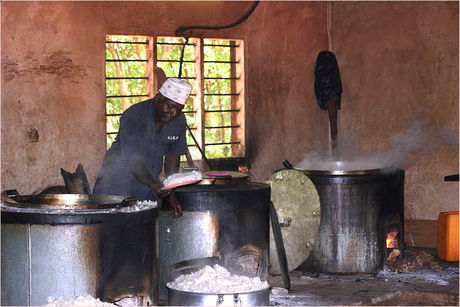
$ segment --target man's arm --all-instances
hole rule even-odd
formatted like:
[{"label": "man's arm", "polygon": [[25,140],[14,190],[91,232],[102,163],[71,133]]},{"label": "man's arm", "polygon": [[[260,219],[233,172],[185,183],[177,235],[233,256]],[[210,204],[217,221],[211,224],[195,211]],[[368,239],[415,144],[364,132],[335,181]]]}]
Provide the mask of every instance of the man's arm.
[{"label": "man's arm", "polygon": [[[168,190],[164,192],[158,192],[164,186],[160,181],[155,180],[142,161],[129,161],[128,164],[132,172],[137,180],[148,187],[152,189],[159,198],[165,198],[174,209],[174,213],[170,214],[174,217],[180,217],[182,214],[182,207],[180,203],[174,196],[172,193],[173,190]],[[168,160],[168,154],[165,158],[165,175],[166,173],[166,162],[169,160],[168,165],[168,171],[170,172],[177,168],[176,172],[179,170],[180,157],[170,155]],[[173,158],[177,157],[177,161]]]},{"label": "man's arm", "polygon": [[158,197],[163,198],[169,195],[171,191],[169,191],[166,193],[159,193],[158,190],[162,188],[163,184],[159,181],[155,180],[151,174],[142,161],[128,161],[128,165],[129,165],[131,171],[134,175],[137,180],[144,185],[152,189]]},{"label": "man's arm", "polygon": [[171,175],[179,172],[180,160],[180,156],[175,156],[167,153],[165,154],[165,158],[164,167],[165,177],[167,177]]},{"label": "man's arm", "polygon": [[[173,174],[178,173],[180,164],[180,156],[177,156],[171,155],[167,153],[165,157],[164,167],[165,177],[167,177]],[[177,217],[181,216],[182,212],[182,207],[179,201],[175,198],[173,193],[171,193],[167,198],[167,200],[172,207],[174,208],[174,212],[172,215],[173,217]]]}]

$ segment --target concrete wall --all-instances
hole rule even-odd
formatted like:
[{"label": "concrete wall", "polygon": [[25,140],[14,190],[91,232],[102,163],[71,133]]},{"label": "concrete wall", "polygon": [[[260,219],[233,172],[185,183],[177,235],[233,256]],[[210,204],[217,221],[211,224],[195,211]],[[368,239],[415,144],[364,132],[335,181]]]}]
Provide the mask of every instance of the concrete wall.
[{"label": "concrete wall", "polygon": [[[338,118],[339,146],[352,145],[352,156],[367,154],[369,149],[377,149],[387,155],[399,150],[396,145],[406,145],[408,138],[418,132],[413,150],[407,149],[394,160],[406,170],[406,218],[435,220],[440,211],[458,210],[458,183],[444,183],[444,176],[458,173],[458,2],[340,2],[262,1],[248,20],[237,27],[218,31],[193,31],[198,36],[244,39],[246,48],[247,156],[251,164],[254,181],[264,182],[285,158],[295,164],[301,162],[305,155],[315,152],[319,144],[329,144],[329,125],[327,112],[318,107],[314,91],[314,70],[317,53],[328,48],[327,22],[329,14],[332,50],[337,56],[341,73],[344,92]],[[60,168],[72,171],[82,162],[92,187],[105,153],[105,34],[172,35],[179,26],[224,25],[237,21],[251,6],[252,2],[147,1],[143,2],[35,1],[1,1],[2,50],[1,135],[2,189],[16,189],[22,194],[29,194],[50,185],[63,184]],[[38,143],[28,132],[38,130]]]}]

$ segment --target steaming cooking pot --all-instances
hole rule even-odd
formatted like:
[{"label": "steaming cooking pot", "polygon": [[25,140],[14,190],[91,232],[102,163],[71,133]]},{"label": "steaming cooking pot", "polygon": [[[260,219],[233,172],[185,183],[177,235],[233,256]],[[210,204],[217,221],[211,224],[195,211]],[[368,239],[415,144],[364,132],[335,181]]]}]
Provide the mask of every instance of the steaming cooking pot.
[{"label": "steaming cooking pot", "polygon": [[295,169],[304,174],[312,181],[318,192],[321,205],[321,219],[319,231],[316,243],[306,261],[301,265],[302,269],[315,272],[334,273],[373,273],[383,269],[386,257],[385,241],[382,236],[390,225],[396,225],[398,233],[404,233],[404,170],[394,167],[382,167],[375,163],[349,162],[324,162],[316,165],[299,164]]}]

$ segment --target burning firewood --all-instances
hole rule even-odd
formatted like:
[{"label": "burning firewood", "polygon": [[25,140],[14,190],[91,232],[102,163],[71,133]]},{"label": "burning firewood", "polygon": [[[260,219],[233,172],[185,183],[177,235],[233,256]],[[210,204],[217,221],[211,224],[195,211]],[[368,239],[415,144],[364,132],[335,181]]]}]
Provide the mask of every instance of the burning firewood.
[{"label": "burning firewood", "polygon": [[398,249],[394,249],[390,254],[388,258],[388,262],[392,262],[394,259],[400,255],[400,251]]},{"label": "burning firewood", "polygon": [[[392,257],[392,254],[390,254],[388,264],[388,269],[394,271],[402,273],[406,273],[416,271],[422,269],[428,268],[435,272],[440,271],[441,269],[440,265],[434,261],[434,257],[430,255],[423,251],[419,251],[414,255],[408,258],[390,261],[390,257]],[[394,259],[395,257],[391,258]]]},{"label": "burning firewood", "polygon": [[264,279],[268,278],[266,277],[267,273],[263,268],[266,266],[261,263],[264,261],[263,257],[263,253],[261,249],[255,246],[249,244],[240,248],[232,254],[228,256],[225,262],[225,266],[232,274],[237,275],[242,275],[250,277],[258,276]]}]

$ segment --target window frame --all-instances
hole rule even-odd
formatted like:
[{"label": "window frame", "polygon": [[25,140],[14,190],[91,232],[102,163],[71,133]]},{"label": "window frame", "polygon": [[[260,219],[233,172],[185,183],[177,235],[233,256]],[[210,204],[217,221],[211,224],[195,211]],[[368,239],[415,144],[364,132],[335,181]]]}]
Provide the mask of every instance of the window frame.
[{"label": "window frame", "polygon": [[[190,98],[193,102],[193,106],[192,111],[184,111],[185,115],[189,113],[194,113],[194,118],[193,125],[190,126],[188,132],[193,134],[193,138],[204,153],[209,146],[224,145],[230,145],[231,153],[229,157],[211,158],[209,159],[223,159],[244,158],[246,146],[245,119],[245,90],[244,57],[244,41],[239,39],[207,38],[202,38],[194,37],[192,42],[187,45],[193,45],[193,65],[195,74],[194,78],[183,78],[192,84],[193,90]],[[210,79],[220,79],[218,78],[209,78],[204,75],[205,67],[206,63],[214,62],[205,60],[204,48],[211,45],[205,43],[206,40],[210,40],[229,41],[231,45],[230,50],[230,74],[231,92],[226,94],[218,94],[206,93],[205,88],[205,82]],[[158,91],[158,73],[159,63],[168,61],[158,59],[158,51],[159,39],[164,37],[178,39],[183,42],[177,45],[184,46],[185,41],[182,37],[172,36],[128,35],[113,35],[106,35],[106,42],[108,42],[107,36],[123,36],[132,37],[137,36],[146,37],[150,52],[146,60],[149,72],[148,77],[139,77],[149,79],[147,90],[146,99],[152,98]],[[226,95],[230,97],[230,110],[206,110],[206,97],[215,95]],[[206,129],[231,129],[231,134],[230,141],[218,143],[206,143]],[[231,113],[229,125],[219,126],[206,126],[206,115],[215,112],[222,113],[227,112]],[[188,142],[188,148],[193,150],[193,160],[196,161],[204,158],[197,148],[195,143]],[[110,114],[106,111],[106,116],[120,116],[120,114]],[[109,132],[106,127],[106,135],[118,133],[116,132]],[[106,110],[107,110],[107,92],[106,89]],[[106,63],[115,60],[106,60]],[[106,73],[106,83],[108,78]]]}]

